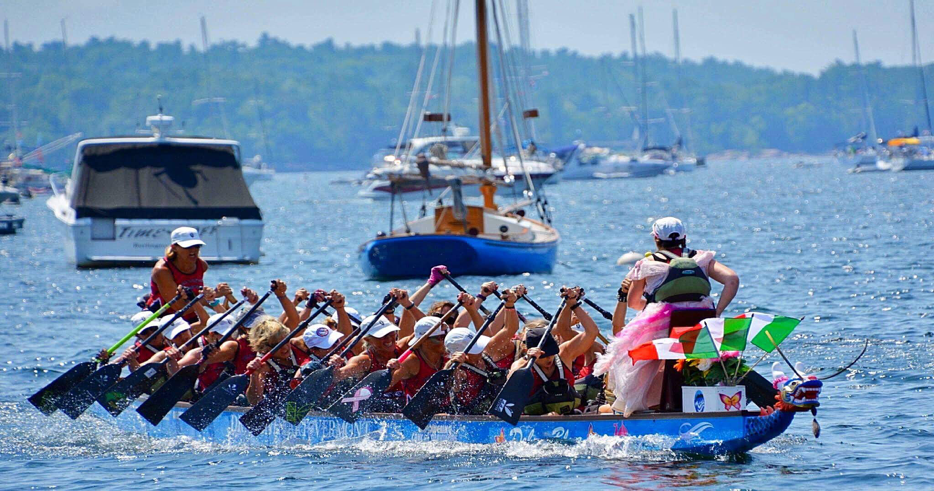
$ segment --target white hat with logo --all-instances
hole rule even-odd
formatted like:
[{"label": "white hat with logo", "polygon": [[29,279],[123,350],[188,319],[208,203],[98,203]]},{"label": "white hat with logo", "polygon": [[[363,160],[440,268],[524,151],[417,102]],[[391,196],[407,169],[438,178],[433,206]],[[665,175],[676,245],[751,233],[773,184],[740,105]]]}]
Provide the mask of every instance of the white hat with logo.
[{"label": "white hat with logo", "polygon": [[[455,328],[448,333],[444,340],[444,344],[447,351],[452,354],[465,351],[464,350],[476,334],[468,328]],[[487,345],[491,338],[486,336],[481,336],[467,354],[476,355],[481,354]]]},{"label": "white hat with logo", "polygon": [[685,228],[682,222],[678,219],[674,217],[665,217],[657,220],[653,223],[652,229],[652,233],[654,237],[664,241],[678,240],[682,240],[686,238]]},{"label": "white hat with logo", "polygon": [[[168,339],[174,339],[177,335],[186,330],[190,329],[190,325],[180,317],[172,322],[163,332]],[[160,328],[168,323],[174,316],[167,316],[159,320],[159,326]]]},{"label": "white hat with logo", "polygon": [[[385,317],[381,316],[367,333],[366,336],[368,336],[380,339],[393,332],[397,332],[401,329],[389,321]],[[362,323],[363,326],[369,325],[369,323],[373,321],[374,317],[371,315],[364,319]]]},{"label": "white hat with logo", "polygon": [[308,327],[305,331],[302,338],[308,348],[319,348],[326,349],[330,348],[342,338],[342,334],[329,328],[329,327],[323,324],[315,324]]},{"label": "white hat with logo", "polygon": [[171,242],[173,245],[177,244],[183,248],[189,248],[195,246],[203,246],[206,244],[200,238],[199,232],[195,228],[189,227],[179,227],[172,231],[171,236]]},{"label": "white hat with logo", "polygon": [[[441,321],[441,318],[434,316],[426,316],[417,321],[414,327],[414,336],[409,341],[409,346],[413,346],[417,340],[424,336],[429,330]],[[431,334],[431,337],[443,337],[447,332],[445,323],[443,324]]]},{"label": "white hat with logo", "polygon": [[233,319],[234,315],[228,315],[219,321],[220,318],[225,315],[222,313],[218,313],[211,316],[208,320],[209,332],[220,334],[222,336],[226,334],[233,329],[235,322]]}]

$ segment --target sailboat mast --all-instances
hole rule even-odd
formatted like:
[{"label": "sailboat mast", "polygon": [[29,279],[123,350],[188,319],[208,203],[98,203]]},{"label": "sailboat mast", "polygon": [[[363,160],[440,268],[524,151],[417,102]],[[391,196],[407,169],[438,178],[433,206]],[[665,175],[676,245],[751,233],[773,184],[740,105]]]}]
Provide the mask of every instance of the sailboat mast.
[{"label": "sailboat mast", "polygon": [[10,105],[11,125],[14,154],[14,160],[19,159],[21,155],[21,150],[19,146],[19,135],[17,109],[13,81],[16,75],[13,72],[13,64],[14,60],[12,48],[9,37],[9,29],[8,22],[5,18],[4,23],[4,34],[5,46],[8,57],[8,69],[6,75],[8,82]]},{"label": "sailboat mast", "polygon": [[865,70],[861,63],[857,34],[856,29],[853,32],[853,38],[855,57],[860,74],[865,115],[869,123],[871,145],[874,146],[877,144],[877,133],[868,92],[868,85]]},{"label": "sailboat mast", "polygon": [[479,130],[482,161],[485,168],[492,167],[490,120],[490,107],[488,61],[488,40],[487,23],[486,0],[476,0],[476,26],[477,48],[477,59],[479,82]]},{"label": "sailboat mast", "polygon": [[[635,100],[640,100],[641,92],[639,80],[639,59],[637,41],[637,34],[635,16],[631,13],[629,16],[630,23],[631,45],[633,68],[633,79],[634,87],[636,87]],[[639,117],[634,118],[639,122],[639,138],[642,139],[646,129],[644,126],[645,122],[641,120],[641,106],[640,108]]]},{"label": "sailboat mast", "polygon": [[640,55],[641,65],[641,86],[643,122],[645,129],[643,136],[643,150],[649,143],[648,124],[649,126],[647,95],[646,52],[645,36],[643,11],[641,5],[638,9],[639,33],[641,51]]},{"label": "sailboat mast", "polygon": [[922,95],[922,100],[924,107],[928,132],[929,134],[932,133],[932,123],[926,87],[926,83],[924,74],[923,63],[921,59],[920,46],[918,41],[915,18],[914,0],[910,0],[911,14],[912,50],[913,61],[919,72]]},{"label": "sailboat mast", "polygon": [[208,97],[207,99],[212,116],[213,114],[213,105],[215,102],[219,104],[219,109],[221,117],[222,127],[226,139],[230,138],[227,121],[222,99],[214,96],[212,78],[209,56],[209,49],[210,45],[207,31],[206,18],[202,15],[200,19],[201,28],[203,51],[206,75],[206,79],[208,92]]}]

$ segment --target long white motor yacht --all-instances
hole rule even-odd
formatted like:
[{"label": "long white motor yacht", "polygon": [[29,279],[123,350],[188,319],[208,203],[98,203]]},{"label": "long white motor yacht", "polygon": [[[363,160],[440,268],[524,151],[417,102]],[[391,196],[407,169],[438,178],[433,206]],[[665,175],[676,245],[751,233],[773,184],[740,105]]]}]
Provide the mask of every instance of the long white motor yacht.
[{"label": "long white motor yacht", "polygon": [[[427,191],[439,191],[448,187],[447,177],[487,177],[495,180],[498,186],[520,193],[526,190],[526,182],[522,176],[527,171],[535,187],[554,182],[558,177],[557,168],[560,164],[560,158],[551,154],[543,157],[538,155],[527,155],[521,161],[515,156],[503,157],[499,155],[493,155],[492,168],[486,169],[479,154],[479,137],[468,135],[464,127],[456,127],[453,136],[438,136],[413,138],[406,156],[398,157],[392,152],[382,151],[375,156],[383,162],[374,162],[375,166],[366,176],[363,189],[358,192],[358,196],[373,199],[388,199],[394,194],[402,196],[411,195],[421,195]],[[464,185],[463,193],[469,196],[479,196],[479,188],[475,185]],[[420,161],[426,169],[428,176],[418,167]]]},{"label": "long white motor yacht", "polygon": [[671,162],[647,161],[642,161],[625,152],[615,151],[605,147],[593,147],[580,144],[578,152],[567,161],[562,171],[562,178],[567,180],[596,179],[642,178],[655,176],[661,174],[671,167]]},{"label": "long white motor yacht", "polygon": [[250,193],[242,172],[239,142],[232,140],[196,137],[172,137],[167,134],[174,118],[159,114],[147,117],[147,125],[152,128],[152,135],[85,139],[78,143],[72,175],[62,190],[53,182],[54,195],[47,200],[48,206],[65,226],[65,256],[79,267],[126,265],[151,265],[164,254],[172,230],[181,226],[196,227],[206,245],[202,247],[201,256],[209,262],[255,263],[259,261],[263,226],[262,216]]}]

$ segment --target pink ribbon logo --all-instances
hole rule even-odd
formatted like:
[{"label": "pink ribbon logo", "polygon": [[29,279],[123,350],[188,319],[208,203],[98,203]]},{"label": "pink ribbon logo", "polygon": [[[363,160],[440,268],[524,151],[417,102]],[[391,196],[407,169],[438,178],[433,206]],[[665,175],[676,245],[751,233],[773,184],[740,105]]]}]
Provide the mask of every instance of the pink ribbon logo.
[{"label": "pink ribbon logo", "polygon": [[359,389],[350,397],[343,398],[341,401],[343,403],[353,403],[352,410],[353,412],[357,412],[359,409],[360,403],[368,399],[373,395],[369,387],[364,387]]}]

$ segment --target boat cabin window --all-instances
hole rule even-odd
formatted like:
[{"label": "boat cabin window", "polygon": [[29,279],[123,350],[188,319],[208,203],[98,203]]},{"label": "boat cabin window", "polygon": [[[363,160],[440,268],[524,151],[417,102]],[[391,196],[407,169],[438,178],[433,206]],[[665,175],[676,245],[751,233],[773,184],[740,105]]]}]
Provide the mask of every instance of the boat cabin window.
[{"label": "boat cabin window", "polygon": [[125,143],[108,143],[81,145],[75,166],[71,202],[78,218],[177,219],[219,219],[224,218],[261,219],[260,211],[253,200],[243,178],[238,147],[234,145],[204,144],[183,144],[159,142]]}]

